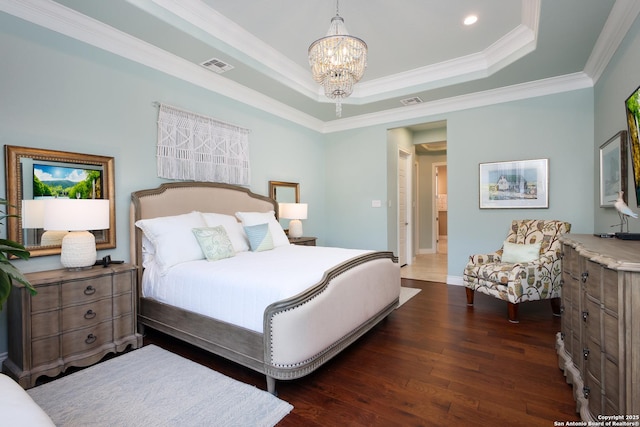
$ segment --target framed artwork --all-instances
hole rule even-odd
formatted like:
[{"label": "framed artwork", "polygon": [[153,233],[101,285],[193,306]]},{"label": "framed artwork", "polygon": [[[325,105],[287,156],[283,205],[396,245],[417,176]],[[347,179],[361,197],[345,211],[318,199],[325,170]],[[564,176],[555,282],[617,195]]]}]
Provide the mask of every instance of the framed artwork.
[{"label": "framed artwork", "polygon": [[[115,248],[116,244],[114,165],[113,157],[68,152],[16,146],[5,145],[6,194],[9,205],[14,207],[16,216],[7,219],[7,237],[24,245],[30,252],[32,257],[59,254],[61,250],[60,242],[43,238],[42,218],[34,217],[45,215],[36,206],[38,200],[55,197],[91,199],[106,199],[110,200],[109,217],[110,229],[90,231],[95,235],[97,250]],[[23,211],[27,205],[29,211]]]},{"label": "framed artwork", "polygon": [[640,206],[640,121],[640,86],[629,96],[625,102],[627,117],[628,133],[631,149],[631,156],[633,171],[636,200],[637,206]]},{"label": "framed artwork", "polygon": [[627,131],[620,131],[601,146],[599,150],[600,174],[600,207],[613,207],[620,191],[623,191],[623,199],[627,202]]},{"label": "framed artwork", "polygon": [[512,161],[488,163],[480,163],[479,168],[480,180],[479,178],[480,209],[509,208],[548,208],[548,159]]}]

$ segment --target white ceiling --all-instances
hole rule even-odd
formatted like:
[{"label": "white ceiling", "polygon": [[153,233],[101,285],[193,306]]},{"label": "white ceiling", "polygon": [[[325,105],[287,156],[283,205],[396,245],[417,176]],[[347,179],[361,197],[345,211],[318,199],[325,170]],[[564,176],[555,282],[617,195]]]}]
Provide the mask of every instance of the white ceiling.
[{"label": "white ceiling", "polygon": [[[154,68],[222,95],[229,96],[308,127],[328,131],[385,121],[411,119],[468,107],[592,86],[640,11],[640,0],[415,0],[342,0],[338,8],[350,33],[363,39],[369,45],[368,68],[351,97],[344,101],[342,119],[336,119],[334,106],[311,77],[307,60],[307,48],[313,41],[325,35],[337,7],[333,0],[0,0],[0,10],[81,41]],[[200,64],[210,58],[217,58],[235,67],[222,75],[205,69]],[[480,18],[475,25],[466,28],[461,21],[472,12]],[[400,100],[418,96],[424,103],[404,107]]]}]

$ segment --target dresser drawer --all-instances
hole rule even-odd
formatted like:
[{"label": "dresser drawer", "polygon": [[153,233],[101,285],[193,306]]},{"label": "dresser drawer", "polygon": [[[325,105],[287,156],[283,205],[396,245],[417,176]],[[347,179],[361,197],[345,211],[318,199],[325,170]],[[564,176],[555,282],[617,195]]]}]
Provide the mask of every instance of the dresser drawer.
[{"label": "dresser drawer", "polygon": [[102,276],[89,281],[73,281],[65,283],[62,287],[62,306],[74,305],[105,298],[109,298],[112,294],[112,278],[109,276]]},{"label": "dresser drawer", "polygon": [[112,305],[110,299],[104,299],[86,304],[67,307],[62,310],[62,331],[65,332],[75,329],[89,327],[108,320],[112,317]]},{"label": "dresser drawer", "polygon": [[101,323],[92,327],[65,333],[62,336],[62,357],[66,357],[73,354],[90,351],[95,348],[102,346],[104,344],[112,342],[113,336],[112,321]]},{"label": "dresser drawer", "polygon": [[[55,335],[47,338],[31,341],[31,366],[36,367],[48,364],[57,359],[61,353],[60,350],[60,335]],[[55,359],[51,356],[55,356]]]},{"label": "dresser drawer", "polygon": [[125,314],[129,314],[133,312],[133,304],[132,293],[123,294],[113,297],[113,316],[117,317],[121,316]]},{"label": "dresser drawer", "polygon": [[37,314],[33,314],[31,317],[31,335],[32,339],[37,339],[57,334],[60,332],[59,321],[60,311],[49,311],[47,312],[41,312]]},{"label": "dresser drawer", "polygon": [[31,300],[31,312],[34,313],[45,310],[55,310],[61,306],[60,295],[60,287],[59,283],[54,285],[42,286],[36,286],[37,294]]},{"label": "dresser drawer", "polygon": [[114,319],[113,325],[114,329],[114,340],[118,340],[126,337],[131,335],[135,330],[135,320],[132,314]]}]

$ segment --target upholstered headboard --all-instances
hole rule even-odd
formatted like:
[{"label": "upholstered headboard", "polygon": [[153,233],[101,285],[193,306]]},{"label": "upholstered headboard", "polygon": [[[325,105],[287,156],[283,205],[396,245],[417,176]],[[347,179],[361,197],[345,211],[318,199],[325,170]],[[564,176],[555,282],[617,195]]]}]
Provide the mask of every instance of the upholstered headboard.
[{"label": "upholstered headboard", "polygon": [[274,210],[277,217],[278,211],[276,201],[268,197],[255,194],[245,188],[228,184],[201,182],[177,182],[173,183],[166,183],[157,188],[137,191],[132,193],[130,211],[130,250],[131,262],[137,266],[140,277],[142,262],[142,232],[135,225],[136,220],[184,214],[194,211],[218,213],[232,215],[239,211],[250,212],[263,212]]}]

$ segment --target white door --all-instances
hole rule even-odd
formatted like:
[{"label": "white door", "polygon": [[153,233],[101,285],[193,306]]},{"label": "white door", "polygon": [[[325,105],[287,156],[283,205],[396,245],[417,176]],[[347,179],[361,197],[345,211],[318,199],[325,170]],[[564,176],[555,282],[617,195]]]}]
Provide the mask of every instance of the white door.
[{"label": "white door", "polygon": [[408,208],[411,206],[410,195],[410,185],[411,157],[409,153],[400,151],[398,165],[398,256],[400,266],[408,264],[411,244],[410,231],[411,210]]}]

